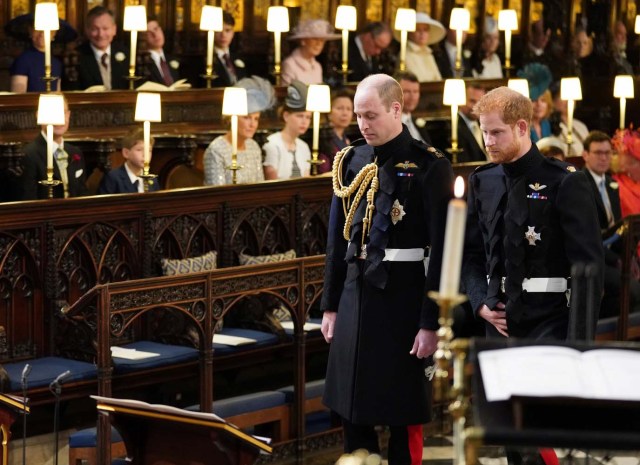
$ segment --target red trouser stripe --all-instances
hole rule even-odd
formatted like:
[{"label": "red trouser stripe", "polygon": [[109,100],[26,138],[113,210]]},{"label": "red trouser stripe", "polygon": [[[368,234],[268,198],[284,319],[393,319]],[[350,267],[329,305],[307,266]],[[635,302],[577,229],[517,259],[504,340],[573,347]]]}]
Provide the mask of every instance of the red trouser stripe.
[{"label": "red trouser stripe", "polygon": [[423,431],[421,423],[420,425],[411,425],[407,426],[408,441],[409,449],[411,457],[411,465],[422,465],[423,447]]},{"label": "red trouser stripe", "polygon": [[540,447],[539,452],[542,458],[546,465],[559,465],[559,461],[554,449],[548,448],[541,448]]}]

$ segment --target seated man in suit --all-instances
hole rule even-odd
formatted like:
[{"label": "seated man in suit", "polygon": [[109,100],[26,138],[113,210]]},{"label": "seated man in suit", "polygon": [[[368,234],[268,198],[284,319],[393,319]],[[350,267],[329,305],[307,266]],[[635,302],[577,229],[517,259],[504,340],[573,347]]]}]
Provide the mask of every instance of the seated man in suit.
[{"label": "seated man in suit", "polygon": [[[65,98],[65,124],[53,127],[53,151],[54,159],[53,166],[54,172],[53,179],[63,182],[53,188],[53,197],[58,198],[76,197],[88,194],[85,184],[86,175],[83,155],[79,148],[64,142],[64,135],[68,130],[70,118],[70,111]],[[39,181],[47,179],[47,152],[46,127],[42,126],[42,131],[36,139],[24,147],[25,159],[24,157],[23,192],[22,198],[25,200],[48,199],[48,187],[41,185]]]},{"label": "seated man in suit", "polygon": [[380,60],[380,56],[384,50],[390,46],[393,38],[391,29],[386,23],[380,22],[374,22],[366,25],[364,29],[358,34],[350,37],[349,50],[348,54],[350,71],[349,80],[355,82],[359,82],[370,74],[383,73],[389,74],[393,70],[385,70]]},{"label": "seated man in suit", "polygon": [[467,32],[463,32],[462,39],[462,75],[458,76],[455,70],[457,49],[456,36],[456,30],[448,29],[445,38],[434,51],[434,55],[441,75],[443,79],[458,77],[472,77],[472,68],[470,59],[471,55],[471,51],[464,48],[464,44],[467,38]]},{"label": "seated man in suit", "polygon": [[173,57],[166,54],[164,50],[165,40],[164,32],[157,19],[150,15],[147,19],[146,41],[151,60],[146,67],[146,73],[150,81],[170,86],[176,81],[180,79],[179,70],[180,62]]},{"label": "seated man in suit", "polygon": [[234,52],[229,49],[235,35],[234,26],[235,28],[235,19],[229,12],[223,11],[223,31],[215,31],[214,38],[215,53],[214,66],[214,73],[218,76],[212,82],[212,87],[225,87],[233,85],[239,80],[243,78],[247,75],[244,61]]},{"label": "seated man in suit", "polygon": [[428,144],[432,146],[432,141],[426,126],[426,121],[423,117],[416,120],[411,113],[417,108],[420,100],[420,84],[417,77],[414,73],[406,71],[397,73],[395,77],[403,91],[403,110],[401,118],[403,124],[407,126],[412,137]]},{"label": "seated man in suit", "polygon": [[[605,132],[594,130],[589,133],[584,142],[584,150],[582,155],[585,162],[584,171],[594,194],[600,228],[604,233],[621,218],[620,198],[617,184],[608,173],[611,167],[612,153],[612,144],[610,138]],[[619,243],[614,243],[609,247],[605,247],[604,292],[599,317],[603,318],[618,315],[620,311],[620,295],[621,277]],[[640,310],[640,283],[631,279],[631,312]]]},{"label": "seated man in suit", "polygon": [[96,6],[89,11],[85,23],[85,34],[88,40],[78,47],[77,80],[73,82],[68,82],[64,87],[69,90],[83,90],[94,85],[103,85],[105,90],[118,89],[128,89],[127,79],[129,62],[128,54],[122,46],[113,42],[117,29],[114,13],[104,6]]},{"label": "seated man in suit", "polygon": [[[143,173],[144,165],[144,134],[142,128],[136,128],[128,133],[122,140],[122,155],[125,161],[121,166],[106,173],[102,180],[98,193],[103,194],[130,193],[140,193],[144,192],[144,180],[140,177]],[[149,179],[149,184],[148,191],[155,191],[159,190],[159,185],[157,179]],[[153,139],[149,142],[153,146]]]},{"label": "seated man in suit", "polygon": [[459,108],[458,125],[458,145],[462,152],[458,154],[457,158],[458,162],[470,162],[487,161],[483,138],[477,116],[472,112],[475,105],[486,92],[484,88],[474,83],[468,82],[466,86],[466,104]]}]

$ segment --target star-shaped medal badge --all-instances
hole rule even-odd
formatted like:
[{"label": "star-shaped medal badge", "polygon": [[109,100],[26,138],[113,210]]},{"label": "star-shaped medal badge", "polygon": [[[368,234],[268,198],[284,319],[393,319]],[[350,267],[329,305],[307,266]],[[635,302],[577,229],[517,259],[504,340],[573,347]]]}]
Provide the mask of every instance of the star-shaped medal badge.
[{"label": "star-shaped medal badge", "polygon": [[393,225],[397,224],[397,222],[402,220],[402,218],[407,214],[404,210],[402,203],[401,205],[398,199],[396,199],[393,204],[390,213],[391,218]]},{"label": "star-shaped medal badge", "polygon": [[541,240],[541,234],[536,232],[535,231],[535,227],[533,226],[528,226],[528,229],[526,233],[525,231],[525,239],[527,239],[529,243],[529,245],[535,246],[537,241]]}]

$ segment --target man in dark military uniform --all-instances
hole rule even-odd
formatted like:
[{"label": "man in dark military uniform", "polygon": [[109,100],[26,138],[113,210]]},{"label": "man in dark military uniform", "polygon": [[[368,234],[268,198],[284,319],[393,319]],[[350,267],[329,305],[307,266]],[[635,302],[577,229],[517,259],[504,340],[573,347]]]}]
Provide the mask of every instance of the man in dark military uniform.
[{"label": "man in dark military uniform", "polygon": [[[426,358],[435,351],[438,307],[425,293],[438,287],[441,264],[447,204],[452,195],[453,174],[450,164],[438,150],[412,138],[402,122],[402,91],[395,79],[379,73],[364,79],[358,86],[354,101],[355,115],[364,138],[336,155],[333,174],[335,194],[331,208],[322,309],[324,313],[322,331],[327,342],[331,343],[323,402],[343,418],[346,453],[363,447],[372,452],[380,451],[374,425],[390,425],[389,460],[390,465],[420,464],[422,459],[422,424],[430,419],[430,385],[425,375]],[[425,278],[425,255],[431,256]]]},{"label": "man in dark military uniform", "polygon": [[[594,264],[598,270],[593,298],[599,299],[602,291],[603,250],[594,200],[585,175],[567,163],[542,156],[530,139],[531,101],[511,89],[500,87],[484,95],[473,109],[479,118],[485,144],[491,163],[477,169],[469,178],[467,227],[462,283],[477,317],[486,320],[487,336],[564,340],[567,336],[569,320],[568,291],[571,268],[575,263]],[[583,338],[586,325],[594,325],[595,321],[586,321],[583,308],[576,308],[579,334]],[[508,450],[507,455],[513,464],[523,459],[516,451]]]}]

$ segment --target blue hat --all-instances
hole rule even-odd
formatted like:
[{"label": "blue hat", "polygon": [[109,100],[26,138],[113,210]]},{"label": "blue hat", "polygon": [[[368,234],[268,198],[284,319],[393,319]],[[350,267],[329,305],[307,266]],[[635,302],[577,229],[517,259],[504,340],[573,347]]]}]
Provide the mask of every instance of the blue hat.
[{"label": "blue hat", "polygon": [[248,113],[262,112],[271,108],[275,105],[276,101],[275,92],[272,85],[265,79],[257,76],[253,76],[249,78],[244,78],[238,81],[234,86],[245,88],[247,92],[247,106]]},{"label": "blue hat", "polygon": [[293,80],[287,89],[287,95],[285,99],[285,105],[289,110],[298,111],[305,111],[306,107],[306,101],[308,89],[308,86],[302,82],[298,80]]},{"label": "blue hat", "polygon": [[528,80],[529,85],[530,100],[536,100],[547,90],[548,90],[553,78],[550,69],[544,64],[533,62],[534,63],[529,63],[522,69],[517,72],[518,76]]}]

